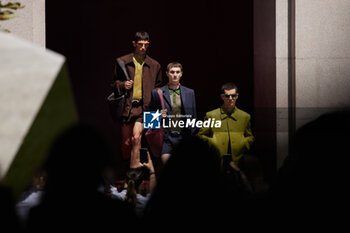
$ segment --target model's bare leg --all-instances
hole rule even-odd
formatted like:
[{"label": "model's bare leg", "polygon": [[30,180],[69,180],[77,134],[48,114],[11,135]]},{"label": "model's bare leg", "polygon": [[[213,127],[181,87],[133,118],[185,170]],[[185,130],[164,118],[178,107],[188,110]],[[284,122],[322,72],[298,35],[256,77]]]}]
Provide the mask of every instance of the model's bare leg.
[{"label": "model's bare leg", "polygon": [[133,130],[134,124],[129,124],[125,125],[121,125],[121,129],[122,143],[121,147],[122,153],[122,157],[124,160],[128,160],[130,157],[132,145],[132,143],[131,139],[133,135]]},{"label": "model's bare leg", "polygon": [[143,124],[140,122],[135,122],[133,127],[132,136],[132,147],[131,154],[130,167],[133,168],[138,167],[140,164],[140,160],[139,151],[141,147],[141,140],[143,128]]},{"label": "model's bare leg", "polygon": [[164,165],[168,160],[170,158],[171,154],[167,153],[161,155],[161,160]]}]

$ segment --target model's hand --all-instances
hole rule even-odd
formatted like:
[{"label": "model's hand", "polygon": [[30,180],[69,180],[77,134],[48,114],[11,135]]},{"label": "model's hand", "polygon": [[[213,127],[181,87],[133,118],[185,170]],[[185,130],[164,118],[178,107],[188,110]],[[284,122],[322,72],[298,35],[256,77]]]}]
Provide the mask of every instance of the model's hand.
[{"label": "model's hand", "polygon": [[161,112],[161,117],[164,118],[166,117],[167,113],[167,109],[162,109]]},{"label": "model's hand", "polygon": [[154,172],[155,171],[152,160],[151,161],[151,157],[149,151],[147,151],[148,161],[147,163],[144,163],[141,165],[148,168],[150,172]]},{"label": "model's hand", "polygon": [[239,172],[240,170],[240,168],[232,161],[230,161],[229,164],[236,172]]},{"label": "model's hand", "polygon": [[132,80],[128,81],[125,81],[124,83],[124,87],[126,90],[130,90],[132,88],[133,84],[134,81]]},{"label": "model's hand", "polygon": [[244,171],[243,173],[240,168],[232,161],[228,164],[238,173],[240,173],[238,174],[242,177],[241,178],[246,180],[247,178],[245,174],[244,175]]}]

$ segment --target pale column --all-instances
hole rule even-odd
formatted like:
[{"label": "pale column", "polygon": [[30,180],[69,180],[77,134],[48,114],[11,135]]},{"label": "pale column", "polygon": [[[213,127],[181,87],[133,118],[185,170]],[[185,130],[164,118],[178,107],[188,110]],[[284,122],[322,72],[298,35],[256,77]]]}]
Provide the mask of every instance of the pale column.
[{"label": "pale column", "polygon": [[325,112],[339,110],[349,105],[350,101],[350,23],[350,1],[346,0],[296,0],[296,94],[297,116],[297,126],[301,126]]},{"label": "pale column", "polygon": [[[24,7],[13,12],[17,15],[17,17],[9,20],[4,21],[0,21],[1,28],[10,30],[11,33],[24,39],[32,42],[40,46],[44,47],[46,46],[45,39],[45,0],[18,0]],[[13,0],[11,1],[2,1],[3,4],[6,4],[8,2],[17,2],[17,0]]]},{"label": "pale column", "polygon": [[288,88],[288,0],[276,0],[276,96],[277,94],[276,101],[277,101],[276,105],[277,109],[276,113],[277,133],[276,141],[277,147],[277,159],[276,163],[278,168],[281,166],[283,161],[288,154]]},{"label": "pale column", "polygon": [[[296,127],[297,129],[301,126],[313,120],[317,117],[326,112],[337,111],[349,106],[350,100],[350,24],[350,1],[346,0],[295,0],[295,73]],[[279,167],[288,153],[288,120],[289,114],[287,110],[289,102],[289,98],[288,91],[289,87],[288,76],[289,69],[288,64],[288,0],[276,0],[276,64],[277,126],[277,167]]]}]

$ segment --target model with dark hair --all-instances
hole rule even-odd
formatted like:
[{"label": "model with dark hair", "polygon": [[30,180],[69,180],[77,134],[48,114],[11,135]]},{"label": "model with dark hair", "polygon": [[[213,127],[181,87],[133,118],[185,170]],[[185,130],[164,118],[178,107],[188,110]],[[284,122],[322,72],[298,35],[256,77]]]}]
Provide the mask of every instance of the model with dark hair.
[{"label": "model with dark hair", "polygon": [[236,107],[236,102],[239,96],[238,88],[233,82],[222,84],[220,97],[223,101],[223,105],[221,107],[206,113],[205,120],[211,118],[222,121],[221,127],[217,128],[213,127],[202,127],[198,134],[200,137],[217,148],[222,156],[226,154],[231,154],[233,163],[237,166],[241,166],[242,157],[250,148],[255,139],[252,133],[250,120],[251,118],[250,114],[249,114]]},{"label": "model with dark hair", "polygon": [[[117,97],[128,92],[127,98],[125,103],[121,121],[122,151],[122,156],[124,160],[130,160],[130,167],[136,167],[139,161],[139,157],[132,153],[133,146],[131,142],[132,138],[141,138],[143,130],[142,120],[143,116],[143,111],[148,111],[151,98],[151,91],[156,87],[161,86],[162,82],[162,78],[161,67],[159,63],[146,54],[146,52],[150,44],[149,34],[146,32],[140,31],[142,32],[136,32],[134,41],[132,41],[134,52],[121,57],[117,58],[114,73],[113,81],[111,85]],[[122,69],[117,60],[122,61],[125,66],[125,71]],[[141,147],[141,139],[139,144],[134,145],[138,151]],[[129,81],[126,77],[125,73],[126,72],[130,79]]]}]

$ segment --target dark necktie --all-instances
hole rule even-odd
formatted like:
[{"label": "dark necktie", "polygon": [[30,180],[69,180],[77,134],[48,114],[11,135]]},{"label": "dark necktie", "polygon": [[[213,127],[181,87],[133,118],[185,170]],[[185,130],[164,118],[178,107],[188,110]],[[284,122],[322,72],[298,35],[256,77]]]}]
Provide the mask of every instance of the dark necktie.
[{"label": "dark necktie", "polygon": [[173,98],[173,103],[177,102],[176,101],[176,95],[180,95],[180,88],[179,88],[175,90],[174,90],[170,88],[169,87],[169,92],[170,94]]}]

